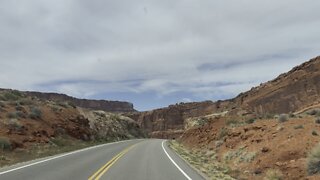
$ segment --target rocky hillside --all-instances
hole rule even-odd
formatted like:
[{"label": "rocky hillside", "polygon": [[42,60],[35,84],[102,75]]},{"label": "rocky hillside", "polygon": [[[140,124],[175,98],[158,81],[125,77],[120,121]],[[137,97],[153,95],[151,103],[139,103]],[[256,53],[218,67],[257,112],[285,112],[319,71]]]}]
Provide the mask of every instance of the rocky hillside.
[{"label": "rocky hillside", "polygon": [[32,92],[24,92],[30,96],[33,96],[43,100],[58,101],[65,102],[69,102],[69,103],[79,107],[91,109],[96,110],[101,110],[109,112],[133,112],[137,111],[134,108],[132,103],[126,102],[114,101],[100,100],[96,100],[80,99],[65,95],[65,94],[52,93]]},{"label": "rocky hillside", "polygon": [[80,113],[87,119],[89,120],[90,127],[95,133],[95,137],[100,140],[100,139],[110,141],[125,139],[140,138],[146,137],[144,132],[140,127],[137,122],[128,117],[123,116],[118,114],[108,113],[104,111],[95,111],[83,109],[79,109]]},{"label": "rocky hillside", "polygon": [[266,83],[264,83],[257,87],[253,88],[249,91],[241,94],[231,101],[234,103],[234,106],[240,106],[244,109],[254,113],[260,114],[264,114],[269,113],[274,114],[294,112],[320,103],[320,57],[317,57],[305,63],[292,69],[292,70],[287,73],[281,75],[275,79]]},{"label": "rocky hillside", "polygon": [[[319,159],[320,145],[319,147],[320,117],[320,57],[317,57],[297,67],[273,80],[253,88],[249,92],[242,93],[235,98],[230,100],[214,102],[213,114],[191,118],[185,120],[186,124],[184,134],[178,139],[182,144],[196,151],[201,151],[201,154],[214,153],[215,162],[219,162],[223,167],[227,167],[226,173],[237,179],[320,179]],[[208,172],[213,170],[209,168]]]},{"label": "rocky hillside", "polygon": [[152,137],[169,138],[175,138],[180,136],[184,130],[188,119],[191,120],[201,119],[201,116],[220,114],[227,113],[228,115],[245,116],[260,116],[273,115],[283,113],[292,113],[306,109],[310,107],[320,106],[320,56],[294,68],[287,73],[281,75],[273,80],[253,88],[249,91],[242,93],[233,99],[214,102],[209,101],[194,103],[184,103],[168,106],[170,107],[139,113],[131,113],[129,116],[136,120]]},{"label": "rocky hillside", "polygon": [[34,146],[36,144],[42,144],[51,143],[55,138],[64,137],[70,137],[79,140],[87,141],[94,140],[104,140],[111,141],[132,138],[139,138],[145,136],[136,122],[129,118],[115,114],[92,110],[79,108],[68,102],[43,100],[36,98],[28,93],[11,90],[0,90],[0,151],[6,146],[7,148],[12,150],[18,148],[27,149]]}]

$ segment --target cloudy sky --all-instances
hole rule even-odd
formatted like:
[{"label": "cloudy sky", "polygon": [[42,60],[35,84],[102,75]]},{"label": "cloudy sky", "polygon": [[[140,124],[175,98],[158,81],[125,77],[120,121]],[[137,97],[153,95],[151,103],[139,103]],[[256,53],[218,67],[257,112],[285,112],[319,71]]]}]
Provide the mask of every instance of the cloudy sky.
[{"label": "cloudy sky", "polygon": [[313,57],[319,55],[320,39],[320,1],[307,0],[197,0],[29,0],[0,0],[0,87],[27,90],[58,92],[82,98],[121,100],[133,102],[137,110],[146,110],[164,106],[177,102],[226,99],[234,96],[276,76]]}]

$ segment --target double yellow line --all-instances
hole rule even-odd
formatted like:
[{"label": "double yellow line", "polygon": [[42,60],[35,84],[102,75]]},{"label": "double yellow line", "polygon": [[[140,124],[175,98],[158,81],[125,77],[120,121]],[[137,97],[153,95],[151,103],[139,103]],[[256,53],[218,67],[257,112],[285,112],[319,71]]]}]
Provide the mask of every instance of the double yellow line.
[{"label": "double yellow line", "polygon": [[88,180],[99,180],[103,175],[104,174],[109,170],[112,165],[124,155],[137,144],[133,144],[135,145],[132,145],[128,147],[115,156],[109,161],[104,165],[95,173],[91,176],[90,176]]}]

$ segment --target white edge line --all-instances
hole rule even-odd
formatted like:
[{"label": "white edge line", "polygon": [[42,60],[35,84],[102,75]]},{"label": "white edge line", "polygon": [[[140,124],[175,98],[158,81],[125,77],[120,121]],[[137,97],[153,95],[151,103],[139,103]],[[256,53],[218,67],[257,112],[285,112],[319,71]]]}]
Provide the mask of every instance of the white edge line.
[{"label": "white edge line", "polygon": [[124,141],[120,141],[111,143],[103,144],[91,147],[90,147],[83,149],[78,150],[64,154],[55,156],[47,159],[36,162],[22,166],[5,171],[1,172],[0,171],[0,175],[6,174],[11,172],[25,168],[42,163],[52,160],[64,157],[70,155],[85,151],[97,148],[104,146],[115,144],[128,141],[133,141],[131,140],[126,140]]},{"label": "white edge line", "polygon": [[165,153],[171,161],[178,169],[188,180],[193,180],[177,165],[177,164],[170,156],[164,147],[164,142],[166,142],[166,140],[165,140],[163,141],[162,142],[162,147]]}]

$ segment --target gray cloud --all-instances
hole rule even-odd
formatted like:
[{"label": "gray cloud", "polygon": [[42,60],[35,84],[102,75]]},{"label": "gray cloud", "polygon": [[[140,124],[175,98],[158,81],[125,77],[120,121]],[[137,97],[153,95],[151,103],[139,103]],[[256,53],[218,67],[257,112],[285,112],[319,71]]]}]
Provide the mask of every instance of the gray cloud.
[{"label": "gray cloud", "polygon": [[310,0],[290,0],[276,1],[232,0],[218,1],[206,0],[198,1],[166,0],[162,1],[144,0],[134,1],[124,0],[116,1],[94,0],[90,1],[80,0],[32,0],[25,2],[14,0],[0,1],[0,86],[20,89],[58,91],[81,97],[87,97],[110,92],[142,93],[151,91],[165,98],[169,93],[188,92],[201,99],[209,98],[214,99],[222,94],[233,96],[275,76],[312,57],[318,55],[320,21],[318,21],[320,2]]}]

